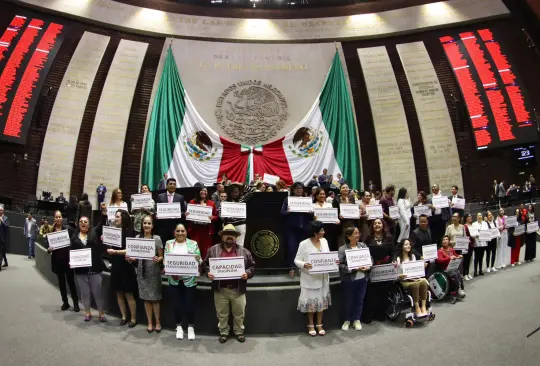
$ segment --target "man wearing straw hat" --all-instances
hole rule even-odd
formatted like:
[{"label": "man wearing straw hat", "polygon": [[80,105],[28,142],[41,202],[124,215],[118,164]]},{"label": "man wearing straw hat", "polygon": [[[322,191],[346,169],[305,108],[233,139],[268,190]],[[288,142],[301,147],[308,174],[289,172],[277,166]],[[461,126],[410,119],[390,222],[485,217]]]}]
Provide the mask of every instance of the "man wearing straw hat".
[{"label": "man wearing straw hat", "polygon": [[[238,341],[242,343],[245,342],[244,329],[244,324],[246,301],[246,286],[247,280],[253,277],[255,269],[255,263],[249,250],[245,249],[243,246],[237,245],[236,240],[241,233],[231,224],[227,224],[219,234],[221,238],[221,243],[213,246],[208,251],[207,256],[203,263],[203,270],[212,282],[212,289],[214,292],[214,299],[218,322],[218,328],[220,333],[219,342],[226,343],[230,331],[229,322],[229,308],[232,308],[233,322],[233,332]],[[210,258],[226,258],[228,257],[243,257],[245,270],[240,279],[217,280],[214,275],[210,271]]]}]

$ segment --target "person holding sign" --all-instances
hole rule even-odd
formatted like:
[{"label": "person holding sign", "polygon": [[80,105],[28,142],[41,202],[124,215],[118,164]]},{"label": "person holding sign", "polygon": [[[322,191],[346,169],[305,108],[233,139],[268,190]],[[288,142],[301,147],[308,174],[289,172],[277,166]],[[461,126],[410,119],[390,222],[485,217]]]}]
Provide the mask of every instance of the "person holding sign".
[{"label": "person holding sign", "polygon": [[[322,324],[323,313],[331,304],[331,298],[329,284],[329,273],[310,273],[310,269],[314,267],[309,258],[310,253],[330,252],[329,246],[327,241],[324,237],[325,233],[324,224],[319,221],[314,221],[310,223],[309,234],[309,238],[300,243],[294,262],[301,271],[300,282],[301,289],[297,309],[303,313],[307,313],[308,323],[308,335],[315,336],[318,334],[322,336],[326,334]],[[314,326],[314,314],[317,313],[317,324]],[[314,330],[317,326],[317,331]]]},{"label": "person holding sign", "polygon": [[[177,276],[168,276],[168,282],[170,287],[173,292],[176,327],[176,339],[184,339],[183,323],[187,321],[188,327],[188,340],[195,340],[194,323],[194,317],[196,305],[196,296],[197,276],[191,276],[181,277]],[[197,242],[187,238],[187,232],[184,224],[176,224],[175,233],[175,239],[167,241],[165,247],[165,255],[172,254],[193,255],[198,263],[201,264],[200,250]]]},{"label": "person holding sign", "polygon": [[407,189],[402,187],[398,192],[398,199],[397,203],[399,211],[398,223],[400,230],[399,236],[397,240],[398,242],[410,236],[410,223],[412,215],[411,209],[412,205],[409,199]]},{"label": "person holding sign", "polygon": [[[114,189],[113,189],[110,202],[108,206],[111,209],[116,208],[124,210],[127,212],[128,210],[128,206],[126,202],[122,200],[123,196],[123,192],[120,188],[116,188]],[[108,221],[112,221],[114,220],[110,220]]]},{"label": "person holding sign", "polygon": [[434,242],[440,245],[443,236],[446,228],[446,224],[451,216],[451,210],[449,207],[450,202],[447,197],[442,195],[438,184],[432,184],[432,194],[431,199],[427,202],[432,205],[433,213],[430,222],[430,226],[432,235]]},{"label": "person holding sign", "polygon": [[460,215],[457,213],[453,213],[452,218],[452,224],[447,227],[446,230],[445,236],[449,237],[451,247],[455,247],[456,243],[456,237],[466,237],[466,234],[464,226],[460,223]]},{"label": "person holding sign", "polygon": [[[450,240],[449,236],[445,235],[442,240],[442,246],[438,249],[436,262],[440,270],[445,271],[450,263],[450,261],[463,258],[463,255],[459,255],[452,247],[450,244]],[[455,283],[459,285],[458,291],[458,295],[463,299],[466,295],[464,289],[464,285],[462,276],[460,275],[459,271],[452,271],[447,273],[448,277]]]},{"label": "person holding sign", "polygon": [[498,229],[492,231],[496,232],[496,236],[492,234],[492,239],[488,243],[486,251],[486,261],[487,273],[493,272],[497,272],[494,265],[495,264],[498,236],[499,238],[500,234],[491,211],[487,211],[485,221],[490,231],[493,229]]},{"label": "person holding sign", "polygon": [[470,274],[470,264],[472,256],[474,250],[475,238],[470,234],[470,229],[473,223],[473,216],[469,213],[465,213],[464,218],[464,227],[466,232],[466,236],[469,238],[469,247],[467,253],[464,253],[463,264],[462,269],[463,267],[463,272],[464,280],[471,280],[474,278]]},{"label": "person holding sign", "polygon": [[512,248],[511,253],[511,266],[520,265],[521,263],[519,260],[521,247],[525,244],[523,243],[524,239],[524,231],[521,231],[521,234],[517,235],[518,230],[523,229],[518,226],[523,226],[527,219],[527,215],[523,215],[521,208],[516,208],[515,212],[516,218],[517,216],[518,227],[511,228],[509,235],[512,235],[509,239],[509,246]]},{"label": "person holding sign", "polygon": [[[535,221],[534,212],[534,207],[529,203],[527,213],[527,222],[525,238],[526,243],[525,254],[524,258],[525,262],[531,262],[535,259],[536,255],[536,243],[537,229],[529,233],[529,226],[533,225]],[[534,225],[536,226],[536,222]]]},{"label": "person holding sign", "polygon": [[[186,210],[186,206],[185,202],[184,197],[176,192],[176,187],[177,183],[175,178],[168,178],[166,182],[166,192],[159,194],[157,198],[157,203],[180,203],[180,209],[183,217]],[[172,232],[174,233],[177,222],[182,220],[180,219],[160,219],[157,223],[157,231],[159,235],[162,240],[168,240],[173,238]]]},{"label": "person holding sign", "polygon": [[[227,197],[226,202],[247,203],[254,193],[250,188],[240,183],[235,183],[228,185]],[[234,225],[236,229],[240,232],[240,236],[236,237],[236,244],[243,246],[247,229],[246,224],[246,219],[242,218],[222,217],[221,212],[221,204],[218,210],[219,217],[221,217],[224,225],[230,224]]]},{"label": "person holding sign", "polygon": [[115,215],[115,221],[110,225],[122,229],[122,243],[121,248],[113,249],[111,248],[106,251],[111,257],[111,287],[116,293],[117,300],[122,316],[119,326],[124,326],[127,322],[127,312],[126,299],[129,307],[131,318],[128,326],[131,328],[135,327],[137,323],[136,318],[136,302],[133,295],[137,290],[137,281],[134,266],[126,260],[126,238],[130,238],[134,237],[134,232],[131,218],[127,211],[119,208]]},{"label": "person holding sign", "polygon": [[[420,222],[419,221],[419,217],[423,214],[427,216],[425,217],[431,216],[432,205],[429,204],[428,201],[426,193],[423,191],[419,191],[417,195],[417,201],[414,205],[413,208],[413,212],[414,212],[413,216],[416,222],[416,227],[419,226]],[[415,207],[419,206],[423,208],[422,209],[418,209]]]},{"label": "person holding sign", "polygon": [[[217,219],[217,212],[215,204],[212,200],[208,199],[208,191],[203,186],[196,195],[196,197],[189,202],[190,204],[204,206],[211,208],[211,213],[208,217],[209,222],[194,221],[190,221],[188,225],[188,236],[198,243],[202,255],[202,259],[206,257],[207,252],[213,244],[214,228],[214,223]],[[186,212],[186,218],[189,216],[189,212]]]},{"label": "person holding sign", "polygon": [[[474,230],[476,234],[474,237],[475,242],[474,245],[474,278],[478,275],[483,276],[484,274],[483,269],[482,271],[484,253],[485,253],[487,246],[487,241],[480,240],[479,233],[481,230],[485,230],[489,231],[487,224],[483,219],[482,213],[477,213],[477,221],[470,226],[470,230]],[[477,270],[479,266],[479,271]]]},{"label": "person holding sign", "polygon": [[[134,204],[133,200],[133,196],[131,197],[132,203],[132,208],[131,212],[133,216],[134,229],[137,235],[138,234],[142,233],[138,230],[141,230],[143,218],[147,216],[147,215],[151,215],[155,213],[155,200],[151,199],[151,203],[148,207],[133,208]],[[151,192],[147,184],[143,184],[140,189],[141,195],[150,195],[151,196]]]},{"label": "person holding sign", "polygon": [[340,188],[340,194],[336,195],[332,202],[332,207],[337,208],[338,210],[338,216],[341,221],[341,231],[339,241],[344,242],[344,238],[341,237],[344,233],[345,229],[349,227],[355,227],[358,223],[358,219],[346,219],[342,214],[340,204],[355,204],[355,199],[350,193],[350,189],[347,183],[343,183]]},{"label": "person holding sign", "polygon": [[66,281],[67,281],[74,306],[74,311],[79,312],[78,294],[75,283],[74,272],[69,265],[70,240],[69,239],[73,233],[63,225],[63,219],[61,211],[54,211],[54,221],[52,226],[50,226],[50,232],[54,233],[66,231],[68,240],[66,246],[55,248],[52,247],[45,236],[45,243],[48,253],[51,254],[51,269],[58,279],[60,292],[63,304],[60,309],[64,311],[70,308],[70,306],[67,295]]},{"label": "person holding sign", "polygon": [[371,267],[371,263],[357,267],[352,268],[347,260],[348,253],[353,253],[359,249],[363,249],[367,250],[369,262],[371,262],[371,258],[367,245],[360,241],[360,233],[357,227],[347,227],[344,232],[345,238],[345,245],[341,246],[338,251],[340,262],[339,266],[342,291],[344,298],[344,303],[343,312],[344,322],[342,326],[342,330],[347,331],[351,323],[357,332],[362,330],[361,320],[361,316],[363,308],[363,303],[367,287],[367,279],[365,273]]},{"label": "person holding sign", "polygon": [[419,318],[429,315],[427,309],[427,301],[429,284],[425,278],[408,278],[406,274],[403,273],[403,268],[400,264],[416,261],[416,257],[413,253],[411,242],[407,239],[404,239],[399,242],[396,249],[397,255],[395,259],[399,267],[399,277],[401,285],[412,295],[415,311],[415,315]]},{"label": "person holding sign", "polygon": [[[239,245],[237,245],[236,240],[241,234],[232,224],[228,224],[219,233],[222,242],[211,247],[203,263],[204,272],[212,282],[212,289],[214,293],[214,300],[218,321],[218,326],[220,335],[219,339],[219,343],[226,343],[230,331],[229,322],[229,317],[230,309],[232,309],[233,321],[233,331],[238,342],[245,343],[244,328],[244,324],[246,301],[246,281],[254,276],[255,268],[255,262],[250,251]],[[210,268],[210,259],[215,258],[231,258],[234,257],[244,257],[244,272],[240,279],[222,280],[216,280]]]},{"label": "person holding sign", "polygon": [[[374,219],[372,223],[370,235],[364,241],[370,250],[370,254],[373,260],[375,265],[390,264],[394,255],[394,248],[393,239],[388,230],[386,223],[383,219]],[[384,282],[368,283],[362,316],[362,323],[369,324],[375,319],[381,321],[386,320],[386,311],[389,305],[388,294],[393,282]]]},{"label": "person holding sign", "polygon": [[499,230],[500,236],[497,243],[497,250],[498,254],[496,262],[496,268],[501,269],[506,268],[506,264],[509,263],[508,237],[508,229],[506,226],[506,219],[507,217],[503,208],[501,207],[498,212],[498,217],[496,221],[497,226]]},{"label": "person holding sign", "polygon": [[[152,260],[138,260],[125,258],[132,262],[137,261],[137,280],[139,297],[143,300],[148,323],[147,332],[151,334],[154,330],[158,333],[161,333],[160,312],[160,302],[162,298],[162,288],[161,267],[163,260],[163,245],[160,237],[154,234],[154,220],[151,215],[147,215],[142,220],[139,230],[141,234],[137,235],[138,238],[153,239],[155,240],[156,253]],[[155,315],[155,327],[153,327],[153,318]]]},{"label": "person holding sign", "polygon": [[79,267],[74,269],[76,282],[81,295],[81,300],[85,309],[85,316],[84,321],[88,322],[92,319],[91,310],[92,297],[98,308],[100,322],[106,322],[104,310],[105,303],[102,291],[102,273],[104,266],[102,257],[105,248],[101,242],[102,230],[103,225],[107,220],[107,207],[105,203],[102,203],[101,210],[101,219],[99,224],[90,230],[90,220],[85,216],[81,216],[78,222],[78,229],[71,237],[71,250],[86,249],[91,249],[91,266],[87,267]]},{"label": "person holding sign", "polygon": [[366,190],[360,193],[361,197],[361,202],[359,203],[360,213],[360,217],[359,228],[362,238],[367,238],[370,232],[369,221],[369,216],[366,207],[370,205],[370,203],[372,196],[370,190]]},{"label": "person holding sign", "polygon": [[298,250],[299,244],[304,238],[308,236],[309,225],[313,218],[313,209],[311,201],[305,208],[299,206],[291,208],[289,201],[300,198],[301,199],[310,200],[310,197],[304,197],[304,185],[300,182],[295,182],[291,187],[291,192],[290,197],[285,198],[281,211],[284,234],[286,253],[285,265],[289,270],[289,277],[294,279],[296,266],[294,263],[294,259]]},{"label": "person holding sign", "polygon": [[[329,202],[328,202],[326,193],[324,189],[320,187],[315,190],[314,194],[315,200],[313,204],[314,211],[321,208],[333,208],[332,203],[333,199]],[[331,244],[336,244],[336,250],[337,248],[337,240],[339,233],[340,228],[335,226],[340,224],[341,220],[337,219],[335,224],[329,223],[324,224],[325,230],[328,238],[330,238]],[[314,215],[314,220],[318,220],[317,215]]]}]

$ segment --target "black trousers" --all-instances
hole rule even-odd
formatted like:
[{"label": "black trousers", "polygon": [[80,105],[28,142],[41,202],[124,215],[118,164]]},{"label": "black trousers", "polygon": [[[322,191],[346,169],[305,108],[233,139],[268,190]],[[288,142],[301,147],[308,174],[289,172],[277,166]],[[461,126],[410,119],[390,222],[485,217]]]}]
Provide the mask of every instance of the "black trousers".
[{"label": "black trousers", "polygon": [[442,237],[444,236],[446,228],[446,222],[442,219],[442,215],[434,215],[431,217],[430,226],[432,242],[433,243],[437,243],[437,247],[440,248],[442,241]]},{"label": "black trousers", "polygon": [[496,257],[497,239],[494,239],[489,242],[488,241],[488,245],[486,249],[486,268],[490,268],[494,267],[494,265]]},{"label": "black trousers", "polygon": [[180,278],[178,286],[169,286],[172,290],[174,305],[175,319],[177,326],[183,326],[183,322],[186,321],[188,325],[194,325],[194,318],[196,299],[196,286],[190,287],[186,287]]},{"label": "black trousers", "polygon": [[536,233],[529,233],[531,234],[527,234],[526,238],[525,253],[525,258],[524,256],[525,261],[529,261],[535,259],[536,257]]},{"label": "black trousers", "polygon": [[477,247],[475,248],[474,249],[474,275],[476,276],[478,272],[478,266],[479,268],[479,272],[483,272],[482,269],[484,254],[486,250],[486,247]]},{"label": "black trousers", "polygon": [[373,283],[369,282],[367,288],[362,315],[362,322],[368,323],[375,319],[383,322],[386,318],[386,314],[389,304],[389,292],[393,282],[381,282]]},{"label": "black trousers", "polygon": [[8,263],[6,255],[6,243],[4,242],[0,242],[0,256],[1,254],[0,261],[0,268],[2,264],[2,261],[5,262],[6,265],[8,265]]},{"label": "black trousers", "polygon": [[74,304],[78,304],[78,296],[77,289],[75,283],[74,277],[74,273],[72,269],[65,269],[67,270],[59,271],[56,273],[59,283],[59,287],[61,296],[63,303],[68,303],[66,280],[69,287],[70,293]]},{"label": "black trousers", "polygon": [[470,265],[471,260],[473,251],[472,247],[471,249],[470,247],[467,253],[468,254],[463,254],[463,275],[469,275]]}]

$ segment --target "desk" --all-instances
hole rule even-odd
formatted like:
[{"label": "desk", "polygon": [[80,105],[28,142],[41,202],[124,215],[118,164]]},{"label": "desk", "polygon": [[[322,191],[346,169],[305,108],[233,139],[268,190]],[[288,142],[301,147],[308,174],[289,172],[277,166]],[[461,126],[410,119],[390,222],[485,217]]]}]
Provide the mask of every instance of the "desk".
[{"label": "desk", "polygon": [[54,211],[58,210],[63,213],[64,213],[65,208],[65,204],[58,203],[53,201],[48,201],[38,200],[37,207],[38,213],[41,214],[46,214],[50,213],[51,215]]}]

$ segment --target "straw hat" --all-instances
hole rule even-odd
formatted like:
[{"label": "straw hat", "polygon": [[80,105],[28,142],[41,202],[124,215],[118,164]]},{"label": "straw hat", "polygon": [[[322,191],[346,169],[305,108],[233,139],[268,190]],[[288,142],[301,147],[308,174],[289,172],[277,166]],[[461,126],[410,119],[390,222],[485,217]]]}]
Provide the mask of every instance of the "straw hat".
[{"label": "straw hat", "polygon": [[227,224],[223,229],[224,230],[219,231],[218,235],[221,236],[224,234],[227,234],[234,235],[237,237],[241,235],[241,233],[240,232],[236,230],[235,226],[231,224]]}]

